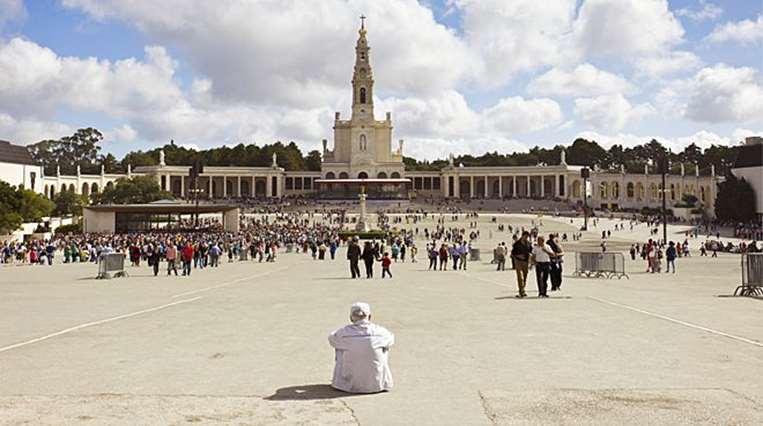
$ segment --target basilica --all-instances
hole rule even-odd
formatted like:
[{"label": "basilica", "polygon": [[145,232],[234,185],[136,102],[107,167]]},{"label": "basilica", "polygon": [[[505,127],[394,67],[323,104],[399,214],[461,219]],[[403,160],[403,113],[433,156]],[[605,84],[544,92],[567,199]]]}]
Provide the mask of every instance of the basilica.
[{"label": "basilica", "polygon": [[[403,162],[403,139],[393,144],[393,119],[390,112],[386,112],[382,120],[377,120],[374,110],[374,82],[371,59],[371,49],[365,24],[361,23],[355,49],[355,61],[351,78],[352,108],[348,119],[336,112],[333,125],[333,145],[323,140],[321,171],[285,171],[274,158],[271,167],[206,167],[199,180],[202,198],[213,199],[312,196],[328,199],[356,199],[360,191],[366,192],[369,198],[398,199],[420,198],[493,199],[552,199],[580,205],[587,193],[590,206],[607,208],[630,208],[657,207],[661,205],[662,177],[647,166],[643,173],[633,173],[592,170],[586,184],[581,176],[581,166],[567,164],[563,153],[555,165],[488,167],[472,167],[454,164],[452,157],[448,165],[437,171],[406,171]],[[85,194],[99,191],[123,177],[145,175],[154,177],[159,185],[179,198],[189,198],[189,164],[166,164],[163,154],[156,165],[128,168],[127,174],[71,175],[46,176],[36,180],[40,190],[50,197],[63,189]],[[716,195],[718,178],[712,170],[702,175],[697,171],[687,176],[682,169],[680,174],[667,176],[665,190],[669,207],[680,204],[684,194],[694,195],[711,215]],[[36,176],[42,176],[42,168],[35,170]]]}]

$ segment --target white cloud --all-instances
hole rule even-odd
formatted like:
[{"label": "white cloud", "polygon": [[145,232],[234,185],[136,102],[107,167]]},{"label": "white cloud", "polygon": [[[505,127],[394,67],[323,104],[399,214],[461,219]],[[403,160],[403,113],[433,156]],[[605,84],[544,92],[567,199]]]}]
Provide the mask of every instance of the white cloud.
[{"label": "white cloud", "polygon": [[703,149],[710,147],[712,145],[721,145],[728,146],[732,143],[731,139],[706,130],[701,130],[691,135],[675,137],[663,137],[655,135],[637,135],[629,133],[624,133],[604,134],[593,131],[586,131],[578,133],[575,138],[583,138],[589,140],[594,140],[607,149],[616,144],[626,147],[633,147],[637,145],[642,145],[654,139],[658,141],[664,146],[675,152],[680,152],[687,146],[693,143]]},{"label": "white cloud", "polygon": [[675,94],[686,95],[685,116],[691,120],[703,122],[746,122],[763,120],[763,86],[758,72],[752,68],[744,67],[737,68],[719,64],[713,67],[700,70],[690,81],[676,83],[679,87]]},{"label": "white cloud", "polygon": [[715,4],[707,2],[706,0],[700,0],[701,9],[697,10],[687,8],[683,8],[676,10],[675,14],[681,17],[685,17],[693,21],[698,22],[709,20],[715,20],[723,14],[723,9]]},{"label": "white cloud", "polygon": [[466,154],[471,155],[478,156],[488,152],[497,152],[504,154],[515,152],[527,152],[529,148],[524,144],[512,139],[500,137],[485,136],[474,139],[458,138],[454,139],[432,138],[413,138],[406,141],[404,152],[405,156],[413,157],[420,160],[430,160],[443,159],[447,158],[449,154],[460,155]]},{"label": "white cloud", "polygon": [[528,86],[528,92],[535,95],[548,96],[594,96],[617,93],[631,93],[635,89],[624,77],[601,70],[587,63],[579,65],[570,71],[554,68],[535,78]]},{"label": "white cloud", "polygon": [[467,75],[478,60],[455,33],[435,21],[430,9],[410,0],[348,2],[341,0],[325,0],[307,7],[301,2],[244,2],[236,0],[198,1],[191,6],[187,0],[145,1],[97,0],[64,0],[63,5],[80,8],[99,19],[120,19],[136,27],[160,43],[179,47],[196,70],[213,81],[212,89],[216,97],[235,101],[267,103],[305,108],[321,107],[345,94],[351,76],[359,14],[370,16],[367,22],[372,64],[378,87],[384,91],[409,94],[432,94],[451,87]]},{"label": "white cloud", "polygon": [[735,144],[740,142],[743,143],[747,137],[756,136],[763,136],[763,130],[755,131],[743,128],[736,128],[732,134],[732,140]]},{"label": "white cloud", "polygon": [[0,139],[7,140],[17,144],[24,145],[46,139],[57,139],[61,137],[73,134],[75,129],[65,124],[53,121],[47,121],[32,119],[23,119],[19,120],[8,114],[0,112]]},{"label": "white cloud", "polygon": [[483,67],[478,77],[479,81],[485,86],[500,86],[510,79],[514,73],[535,69],[549,64],[554,65],[572,62],[577,56],[577,52],[570,48],[569,32],[575,13],[575,0],[558,0],[547,2],[532,0],[451,0],[452,4],[461,9],[463,17],[462,25],[466,40],[470,48],[478,52],[483,62]]},{"label": "white cloud", "polygon": [[495,105],[482,112],[487,128],[499,133],[511,134],[535,131],[559,125],[563,122],[563,114],[558,103],[548,98],[527,99],[517,96],[502,99]]},{"label": "white cloud", "polygon": [[586,0],[581,6],[578,18],[574,26],[575,35],[588,54],[605,54],[617,56],[641,56],[664,52],[683,41],[684,30],[680,23],[671,12],[667,0]]},{"label": "white cloud", "polygon": [[649,56],[643,58],[635,65],[637,74],[641,76],[652,77],[662,77],[675,74],[693,72],[702,65],[701,59],[693,53],[685,51],[672,51],[661,54]]},{"label": "white cloud", "polygon": [[758,15],[757,20],[753,21],[748,19],[737,22],[728,22],[722,25],[717,26],[707,38],[710,41],[718,43],[729,42],[735,42],[743,44],[759,44],[763,43],[763,15]]},{"label": "white cloud", "polygon": [[438,96],[426,98],[394,98],[383,99],[376,104],[376,111],[391,111],[397,135],[408,137],[430,137],[434,135],[445,138],[462,137],[469,135],[476,135],[480,124],[480,116],[468,106],[464,97],[456,91],[447,91]]},{"label": "white cloud", "polygon": [[615,94],[613,95],[605,95],[594,98],[580,98],[575,100],[575,115],[584,123],[597,129],[612,130],[618,131],[622,129],[632,122],[637,121],[646,115],[653,113],[654,109],[650,104],[642,104],[634,106],[621,94]]}]

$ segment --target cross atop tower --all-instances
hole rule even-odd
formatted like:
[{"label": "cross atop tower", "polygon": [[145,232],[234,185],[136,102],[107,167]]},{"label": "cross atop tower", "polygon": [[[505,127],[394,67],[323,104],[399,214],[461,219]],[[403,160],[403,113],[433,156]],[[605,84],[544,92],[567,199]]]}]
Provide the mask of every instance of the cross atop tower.
[{"label": "cross atop tower", "polygon": [[363,15],[360,16],[361,22],[361,29],[365,29],[364,22],[365,24],[365,19],[367,19],[367,17]]}]

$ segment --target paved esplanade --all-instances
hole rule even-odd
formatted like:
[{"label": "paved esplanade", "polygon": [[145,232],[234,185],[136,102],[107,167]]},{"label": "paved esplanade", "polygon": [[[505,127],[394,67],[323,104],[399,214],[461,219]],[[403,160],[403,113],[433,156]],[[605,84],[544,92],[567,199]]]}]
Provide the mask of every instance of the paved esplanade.
[{"label": "paved esplanade", "polygon": [[[92,264],[0,268],[0,424],[175,424],[191,422],[229,424],[454,424],[465,425],[529,423],[638,424],[763,423],[763,303],[759,300],[726,297],[739,281],[739,256],[720,254],[718,259],[694,257],[678,259],[678,274],[646,275],[644,263],[627,261],[631,280],[572,279],[568,276],[574,265],[570,256],[561,293],[552,293],[551,299],[516,300],[514,271],[499,273],[487,262],[470,262],[468,272],[427,272],[422,240],[417,263],[393,264],[394,280],[350,280],[343,249],[337,261],[318,262],[303,254],[281,254],[275,264],[240,262],[193,273],[190,279],[149,276],[149,268],[130,269],[131,278],[97,282]],[[334,356],[325,336],[346,322],[350,303],[360,300],[371,303],[375,320],[397,335],[390,359],[396,388],[385,395],[347,396],[328,389]],[[511,239],[482,215],[480,248],[491,250],[495,241]],[[613,232],[613,240],[644,239],[645,226],[634,232]],[[543,232],[573,228],[545,217]],[[529,224],[529,218],[500,217],[500,223]],[[603,224],[589,234],[594,247]],[[527,289],[536,288],[533,275]]]}]

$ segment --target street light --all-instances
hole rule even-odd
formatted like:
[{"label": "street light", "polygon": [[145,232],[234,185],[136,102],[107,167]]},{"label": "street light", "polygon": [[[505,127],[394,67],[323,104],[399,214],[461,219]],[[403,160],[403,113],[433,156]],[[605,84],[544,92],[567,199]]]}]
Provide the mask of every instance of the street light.
[{"label": "street light", "polygon": [[662,182],[662,210],[663,232],[663,244],[667,245],[667,219],[666,196],[667,191],[666,182],[666,176],[669,171],[670,164],[668,157],[668,153],[663,153],[658,162],[658,167],[661,174]]},{"label": "street light", "polygon": [[587,181],[590,176],[590,170],[586,167],[581,168],[581,176],[583,180],[583,188],[584,210],[584,224],[582,230],[587,232],[588,228],[588,217],[587,194]]},{"label": "street light", "polygon": [[195,224],[194,226],[197,230],[199,227],[199,194],[205,192],[198,187],[198,179],[200,174],[203,173],[203,163],[199,160],[195,160],[195,161],[190,170],[190,179],[192,187],[189,192],[194,195],[195,203]]}]

